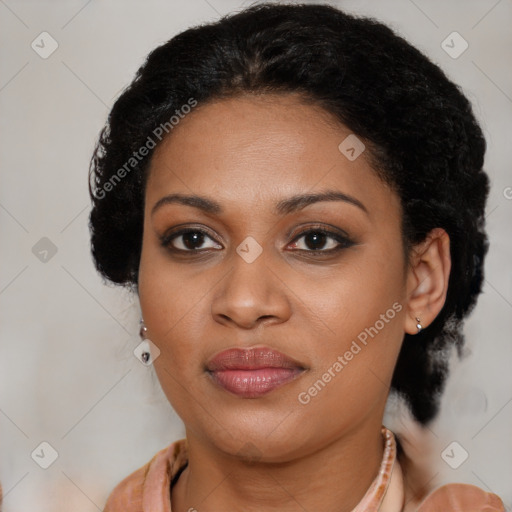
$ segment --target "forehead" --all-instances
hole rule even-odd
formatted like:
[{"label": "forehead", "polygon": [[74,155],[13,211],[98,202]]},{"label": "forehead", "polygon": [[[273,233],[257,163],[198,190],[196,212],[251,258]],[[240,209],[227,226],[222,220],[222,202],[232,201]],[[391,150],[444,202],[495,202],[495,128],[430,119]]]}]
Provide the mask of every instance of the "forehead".
[{"label": "forehead", "polygon": [[343,192],[384,206],[391,193],[387,186],[379,179],[369,163],[364,152],[354,160],[350,160],[338,147],[351,135],[351,131],[319,107],[302,102],[297,95],[264,95],[258,96],[244,96],[214,101],[198,106],[178,123],[155,151],[151,163],[146,195],[149,201],[157,201],[161,195],[172,192],[199,193],[213,196],[225,203],[255,205],[267,200],[273,203],[284,196],[330,188]]}]

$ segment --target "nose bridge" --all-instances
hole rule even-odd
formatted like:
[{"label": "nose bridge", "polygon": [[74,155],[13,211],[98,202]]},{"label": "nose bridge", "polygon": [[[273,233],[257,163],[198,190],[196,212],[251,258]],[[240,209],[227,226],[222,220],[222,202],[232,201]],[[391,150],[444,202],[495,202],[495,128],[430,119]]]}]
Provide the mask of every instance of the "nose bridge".
[{"label": "nose bridge", "polygon": [[270,267],[269,249],[264,250],[262,246],[252,237],[247,237],[238,246],[232,257],[232,270],[228,276],[225,290],[226,298],[232,301],[233,306],[238,307],[252,308],[259,307],[258,304],[263,304],[268,297],[271,285],[269,282]]},{"label": "nose bridge", "polygon": [[269,317],[284,318],[287,314],[288,308],[286,295],[272,267],[273,257],[269,248],[264,248],[252,237],[248,236],[237,246],[230,259],[231,270],[227,274],[220,284],[212,304],[212,314],[218,320],[230,320],[244,327],[250,327],[262,317]]}]

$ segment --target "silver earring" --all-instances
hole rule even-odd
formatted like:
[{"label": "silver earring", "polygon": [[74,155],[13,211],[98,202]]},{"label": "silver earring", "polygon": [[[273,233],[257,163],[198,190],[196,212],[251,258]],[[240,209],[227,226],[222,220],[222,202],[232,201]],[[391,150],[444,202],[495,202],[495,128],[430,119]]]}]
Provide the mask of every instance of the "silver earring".
[{"label": "silver earring", "polygon": [[146,339],[147,328],[145,324],[143,319],[141,318],[140,322],[140,326],[139,335],[142,340]]},{"label": "silver earring", "polygon": [[417,333],[420,333],[423,329],[423,327],[422,327],[420,319],[417,316],[415,319],[417,323],[416,325],[417,329]]},{"label": "silver earring", "polygon": [[[139,334],[142,341],[146,341],[147,328],[145,324],[143,319],[141,317],[140,323],[140,327]],[[140,356],[143,362],[143,363],[147,364],[150,360],[151,356],[150,352],[148,350],[144,350],[141,354]]]}]

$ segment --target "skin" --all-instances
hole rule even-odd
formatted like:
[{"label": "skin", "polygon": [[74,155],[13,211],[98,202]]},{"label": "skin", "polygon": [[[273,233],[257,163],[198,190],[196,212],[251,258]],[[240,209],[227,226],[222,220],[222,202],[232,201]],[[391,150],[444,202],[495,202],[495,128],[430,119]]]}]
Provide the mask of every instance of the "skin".
[{"label": "skin", "polygon": [[[226,511],[350,511],[362,498],[378,471],[383,454],[382,419],[393,371],[405,332],[416,334],[416,316],[426,328],[444,305],[450,268],[449,239],[444,231],[436,228],[423,243],[414,248],[407,263],[404,258],[401,234],[401,208],[398,196],[376,176],[364,151],[355,161],[349,161],[337,147],[351,132],[320,108],[303,103],[297,95],[240,96],[199,105],[178,124],[153,154],[146,190],[144,230],[138,287],[141,308],[150,338],[162,352],[153,363],[163,390],[185,425],[190,461],[172,491],[172,511],[183,512],[193,507],[201,512]],[[298,378],[257,399],[243,399],[218,387],[204,370],[210,357],[228,348],[263,346],[274,348],[301,363],[305,370]],[[397,302],[402,308],[307,405],[299,402],[298,395],[308,390],[366,328],[374,325]],[[366,210],[348,201],[320,201],[293,212],[279,214],[274,211],[276,202],[297,194],[317,193],[333,189],[358,200]],[[164,196],[176,193],[205,196],[221,204],[223,213],[206,213],[187,204],[169,203],[152,210]],[[160,239],[178,225],[209,231],[201,241],[179,236],[163,246]],[[346,232],[353,244],[343,245],[329,235],[322,243],[300,232],[320,227],[336,233]],[[250,264],[235,249],[249,236],[255,238],[263,252]],[[327,250],[341,245],[341,250],[328,254]]]}]

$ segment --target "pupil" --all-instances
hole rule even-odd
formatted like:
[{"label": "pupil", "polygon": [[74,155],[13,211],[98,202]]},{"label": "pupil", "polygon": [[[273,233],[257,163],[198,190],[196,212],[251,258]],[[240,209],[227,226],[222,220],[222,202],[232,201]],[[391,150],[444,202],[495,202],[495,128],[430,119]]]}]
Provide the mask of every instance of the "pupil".
[{"label": "pupil", "polygon": [[193,245],[195,244],[202,245],[203,240],[204,236],[202,233],[196,232],[191,232],[183,235],[183,237],[184,245],[189,249],[193,249],[197,248]]},{"label": "pupil", "polygon": [[[312,233],[308,235],[306,235],[305,241],[306,239],[306,244],[310,249],[314,249],[323,246],[325,242],[326,235],[322,233]],[[308,244],[308,240],[312,240],[313,242],[312,244]]]}]

